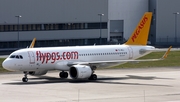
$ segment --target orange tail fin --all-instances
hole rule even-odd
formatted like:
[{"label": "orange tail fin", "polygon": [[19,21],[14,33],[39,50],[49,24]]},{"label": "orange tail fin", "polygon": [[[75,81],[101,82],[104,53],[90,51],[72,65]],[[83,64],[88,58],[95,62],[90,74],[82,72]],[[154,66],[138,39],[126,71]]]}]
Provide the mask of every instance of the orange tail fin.
[{"label": "orange tail fin", "polygon": [[142,18],[141,19],[139,23],[129,39],[125,44],[128,45],[146,45],[147,43],[149,33],[150,25],[152,17],[152,12],[146,12]]}]

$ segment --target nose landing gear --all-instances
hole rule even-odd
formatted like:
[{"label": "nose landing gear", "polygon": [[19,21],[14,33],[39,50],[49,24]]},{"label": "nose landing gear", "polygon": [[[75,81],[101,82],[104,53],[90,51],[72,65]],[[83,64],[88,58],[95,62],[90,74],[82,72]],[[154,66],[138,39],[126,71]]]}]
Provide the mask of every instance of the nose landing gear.
[{"label": "nose landing gear", "polygon": [[28,72],[24,72],[24,77],[22,79],[23,82],[28,82],[28,80],[27,76]]}]

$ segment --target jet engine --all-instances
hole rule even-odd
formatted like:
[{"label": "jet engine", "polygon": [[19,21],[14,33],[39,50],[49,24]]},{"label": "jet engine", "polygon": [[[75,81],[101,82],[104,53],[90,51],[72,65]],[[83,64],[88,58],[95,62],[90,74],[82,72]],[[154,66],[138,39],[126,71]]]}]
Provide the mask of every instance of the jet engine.
[{"label": "jet engine", "polygon": [[27,74],[34,76],[37,76],[44,75],[48,72],[45,70],[43,71],[31,71]]},{"label": "jet engine", "polygon": [[89,78],[92,74],[92,68],[91,70],[90,66],[82,65],[74,65],[70,68],[69,73],[71,77],[71,78],[76,79],[85,79]]}]

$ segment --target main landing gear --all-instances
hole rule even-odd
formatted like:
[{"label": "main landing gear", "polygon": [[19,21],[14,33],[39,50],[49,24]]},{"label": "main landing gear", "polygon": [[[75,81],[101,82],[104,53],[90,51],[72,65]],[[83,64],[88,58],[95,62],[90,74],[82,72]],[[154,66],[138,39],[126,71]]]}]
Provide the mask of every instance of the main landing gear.
[{"label": "main landing gear", "polygon": [[67,78],[68,77],[68,73],[63,71],[59,73],[59,77],[62,78]]},{"label": "main landing gear", "polygon": [[97,80],[97,75],[95,74],[93,74],[87,79],[92,80]]},{"label": "main landing gear", "polygon": [[92,80],[97,80],[97,75],[95,74],[93,74],[97,68],[96,66],[91,66],[92,72],[93,70],[92,75],[87,79]]},{"label": "main landing gear", "polygon": [[28,72],[24,72],[24,77],[22,79],[23,82],[28,82],[28,80],[27,76]]}]

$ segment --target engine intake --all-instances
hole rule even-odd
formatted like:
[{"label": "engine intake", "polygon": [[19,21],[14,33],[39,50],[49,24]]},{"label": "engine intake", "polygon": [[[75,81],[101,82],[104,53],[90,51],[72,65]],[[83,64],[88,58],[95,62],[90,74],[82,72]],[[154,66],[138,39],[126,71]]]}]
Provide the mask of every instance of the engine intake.
[{"label": "engine intake", "polygon": [[73,65],[70,69],[69,73],[70,73],[71,78],[76,79],[85,79],[89,78],[92,74],[92,68],[91,70],[90,66],[82,65]]}]

